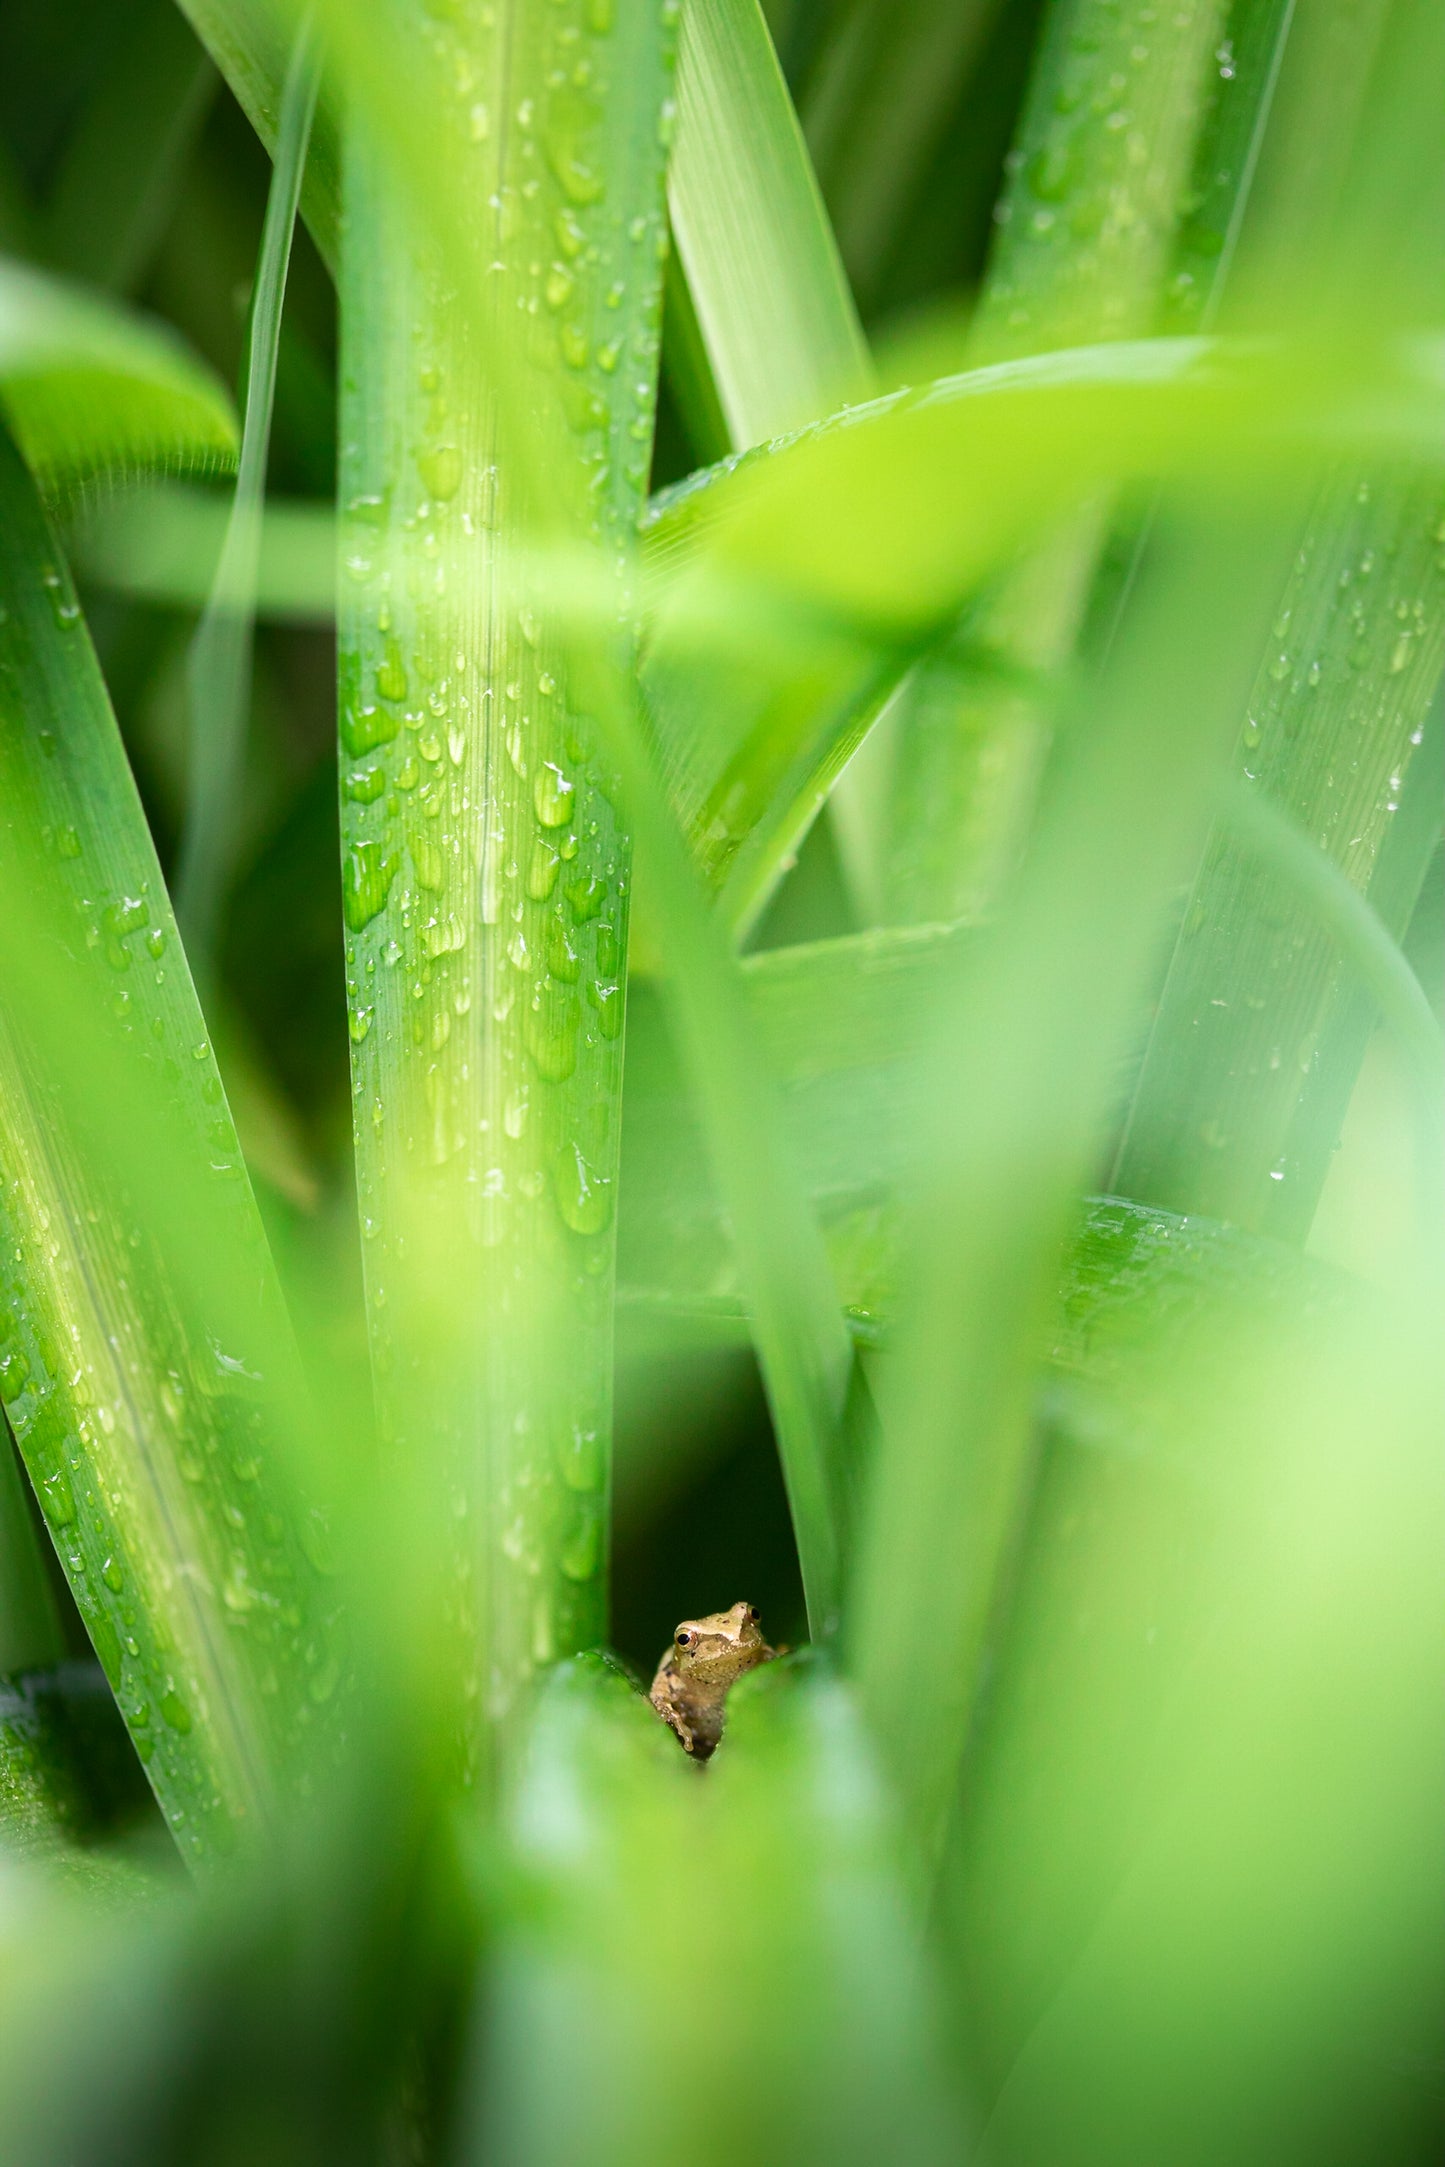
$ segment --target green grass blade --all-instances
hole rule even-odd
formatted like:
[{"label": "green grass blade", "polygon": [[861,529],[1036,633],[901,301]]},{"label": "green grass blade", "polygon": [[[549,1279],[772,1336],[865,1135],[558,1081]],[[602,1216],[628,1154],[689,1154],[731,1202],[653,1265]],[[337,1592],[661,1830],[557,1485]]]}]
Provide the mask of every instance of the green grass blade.
[{"label": "green grass blade", "polygon": [[38,481],[54,496],[103,480],[113,482],[155,471],[225,471],[235,459],[236,431],[232,403],[219,381],[166,327],[15,262],[0,262],[0,389],[9,426]]},{"label": "green grass blade", "polygon": [[[776,1084],[789,1151],[813,1209],[831,1230],[842,1214],[878,1212],[898,1191],[909,1161],[909,1140],[924,1112],[916,1062],[942,991],[956,967],[960,936],[937,929],[909,929],[751,956],[740,965],[755,1040]],[[620,1274],[628,1298],[701,1309],[724,1302],[733,1316],[743,1314],[734,1242],[708,1159],[706,1137],[669,1038],[657,993],[643,984],[632,991],[623,1138]],[[897,1228],[892,1220],[877,1241],[879,1275],[871,1273],[866,1247],[832,1248],[840,1302],[875,1307],[884,1263],[892,1265]]]},{"label": "green grass blade", "polygon": [[[1182,194],[1193,159],[1224,8],[1208,1],[1144,26],[1103,0],[1058,0],[1046,17],[1002,204],[998,238],[969,339],[974,360],[985,364],[1032,351],[1139,335],[1153,325],[1167,272]],[[891,920],[944,919],[974,914],[994,897],[1021,844],[1041,752],[1040,719],[1030,698],[973,676],[966,658],[944,652],[934,670],[924,668],[890,719],[886,784],[861,772],[843,829],[860,899],[875,898]],[[1103,539],[1102,507],[1093,507],[1047,542],[972,613],[961,637],[972,648],[995,649],[1008,667],[1034,673],[1059,668],[1073,650]],[[871,821],[855,802],[859,793],[875,807]]]},{"label": "green grass blade", "polygon": [[[1127,639],[1075,726],[1060,733],[1059,766],[1011,906],[959,985],[937,1059],[937,1117],[926,1147],[911,1314],[894,1375],[885,1381],[884,1425],[850,1642],[864,1701],[918,1840],[936,1857],[954,1792],[982,1663],[1028,1488],[1035,1374],[1055,1299],[1059,1252],[1099,1141],[1111,1068],[1142,993],[1174,884],[1198,848],[1259,627],[1260,578],[1270,567],[1258,537],[1241,547],[1237,525],[1204,521],[1175,538],[1167,571],[1155,570]],[[933,1649],[949,1686],[923,1710],[905,1683],[918,1646]],[[1164,705],[1175,719],[1168,734],[1156,729]]]},{"label": "green grass blade", "polygon": [[696,310],[674,246],[670,251],[664,276],[663,367],[668,388],[681,420],[695,465],[707,465],[726,456],[733,444],[717,390]]},{"label": "green grass blade", "polygon": [[1266,799],[1242,785],[1230,793],[1224,818],[1234,835],[1292,884],[1330,935],[1396,1037],[1421,1089],[1421,1129],[1428,1157],[1438,1151],[1442,1086],[1445,1082],[1445,1041],[1424,989],[1378,914],[1338,865],[1315,846],[1301,830]]},{"label": "green grass blade", "polygon": [[[1336,934],[1293,892],[1293,883],[1225,828],[1211,844],[1186,911],[1118,1161],[1114,1184],[1130,1194],[1300,1239],[1308,1229],[1333,1144],[1295,1156],[1333,1016],[1354,1005],[1354,979],[1341,969]],[[1417,787],[1439,802],[1433,762],[1421,757],[1427,717],[1445,654],[1445,623],[1428,613],[1442,501],[1437,484],[1358,502],[1353,491],[1322,510],[1280,611],[1283,633],[1252,688],[1235,769],[1278,808],[1279,817],[1302,828],[1367,896],[1402,804],[1408,821]],[[1434,822],[1427,815],[1404,830],[1413,858],[1392,900],[1389,932],[1401,936],[1434,848]],[[1339,1052],[1353,1071],[1364,1054],[1364,1039],[1356,1029]],[[1340,584],[1378,556],[1384,580]],[[1419,618],[1408,611],[1416,594],[1426,603]]]},{"label": "green grass blade", "polygon": [[[1269,795],[1285,818],[1303,828],[1368,897],[1374,890],[1390,934],[1403,935],[1438,835],[1439,781],[1426,732],[1445,660],[1445,620],[1437,596],[1445,501],[1437,474],[1403,464],[1338,477],[1319,495],[1243,716],[1235,772]],[[1223,833],[1213,839],[1183,919],[1114,1179],[1127,1192],[1302,1241],[1308,1232],[1368,1034],[1350,974],[1341,970],[1336,942],[1262,862]],[[1380,291],[1402,294],[1439,279],[1433,255],[1416,230],[1421,210],[1445,191],[1445,175],[1428,100],[1389,96],[1390,132],[1369,124],[1381,93],[1368,68],[1383,33],[1368,8],[1335,25],[1348,34],[1354,104],[1365,107],[1354,162],[1305,138],[1302,118],[1241,258],[1278,266],[1284,238],[1331,247],[1331,268],[1346,298],[1367,278],[1355,204],[1376,199]],[[1414,92],[1445,65],[1441,20],[1407,11],[1387,24],[1376,67],[1387,84],[1403,73]],[[1317,57],[1306,42],[1300,66]]]},{"label": "green grass blade", "polygon": [[26,1501],[24,1479],[7,1431],[0,1456],[0,1678],[38,1669],[58,1661],[63,1653],[59,1616]]},{"label": "green grass blade", "polygon": [[[1357,149],[1372,76],[1390,18],[1403,19],[1388,0],[1317,0],[1317,4],[1294,9],[1246,215],[1239,229],[1232,313],[1253,324],[1273,321],[1283,299],[1297,296],[1307,310],[1337,286],[1338,263],[1328,280],[1312,275],[1324,249],[1337,243],[1348,218],[1345,208],[1351,159]],[[1389,228],[1375,228],[1376,269],[1384,268],[1379,252]]]},{"label": "green grass blade", "polygon": [[119,293],[133,292],[143,275],[174,203],[184,168],[217,86],[214,71],[176,7],[151,0],[107,68],[66,139],[64,158],[51,189],[39,235],[39,252],[56,270]]},{"label": "green grass blade", "polygon": [[235,804],[241,778],[250,690],[250,664],[264,499],[282,315],[296,213],[319,84],[319,63],[309,22],[302,21],[287,73],[278,127],[275,163],[265,216],[252,305],[242,442],[234,496],[215,581],[189,650],[187,676],[191,715],[188,805],[177,876],[176,905],[193,971],[203,984],[211,977],[218,920],[233,860]]},{"label": "green grass blade", "polygon": [[[535,1669],[604,1635],[609,1521],[611,1330],[629,860],[610,763],[569,660],[569,628],[527,578],[529,543],[549,527],[604,580],[629,545],[643,501],[658,339],[665,106],[672,68],[665,7],[618,13],[573,0],[565,9],[472,10],[425,33],[450,83],[442,160],[455,153],[474,246],[493,266],[473,314],[459,313],[446,253],[398,195],[362,81],[348,151],[341,283],[343,358],[340,704],[346,945],[365,1270],[382,1419],[391,1441],[462,1500],[468,1653],[487,1717],[513,1723]],[[525,446],[508,428],[506,398],[526,401],[531,430]],[[561,91],[556,70],[585,62],[587,90]],[[450,172],[437,158],[413,174],[424,184]],[[519,349],[508,346],[524,317],[536,330]],[[391,19],[421,35],[418,7]],[[627,659],[613,632],[606,667]],[[626,598],[613,581],[614,626]]]},{"label": "green grass blade", "polygon": [[1247,216],[1294,19],[1296,0],[1232,0],[1218,52],[1219,72],[1210,87],[1208,109],[1202,123],[1191,185],[1160,315],[1160,330],[1168,336],[1212,328],[1222,306]]},{"label": "green grass blade", "polygon": [[[275,157],[296,10],[272,6],[271,0],[177,0],[268,152]],[[315,118],[301,194],[301,212],[324,259],[334,270],[337,262],[341,176],[341,131],[337,111],[324,97]]]},{"label": "green grass blade", "polygon": [[886,8],[855,7],[833,35],[809,79],[804,114],[807,135],[845,263],[866,308],[873,307],[907,218],[918,209],[918,192],[972,63],[978,58],[999,11],[999,0],[895,0]]},{"label": "green grass blade", "polygon": [[867,351],[800,130],[757,0],[689,0],[683,12],[678,61],[676,134],[669,171],[669,206],[674,239],[733,446],[743,449],[832,410],[867,389],[870,372]]},{"label": "green grass blade", "polygon": [[[559,575],[579,590],[587,606],[580,632],[573,609],[557,609],[557,636],[576,631],[567,657],[583,708],[593,715],[646,861],[668,967],[664,983],[707,1122],[709,1149],[727,1192],[751,1294],[760,1358],[773,1410],[815,1628],[826,1633],[837,1617],[837,1540],[828,1501],[829,1455],[846,1394],[851,1357],[824,1251],[781,1141],[771,1094],[749,1034],[747,1011],[723,942],[706,906],[659,789],[652,735],[644,733],[611,642],[619,605],[614,583],[605,617],[592,614],[599,590],[596,556],[577,552],[567,502],[578,468],[548,459],[535,408],[515,372],[516,345],[488,334],[489,388],[497,400],[498,443],[516,463],[518,496],[534,525],[508,522],[510,540],[521,545],[521,584],[526,587],[555,554],[552,572],[532,589],[540,604],[557,595]],[[410,48],[371,27],[363,36],[339,0],[327,0],[326,22],[378,139],[390,145],[450,272],[464,291],[486,292],[490,257],[458,211],[472,196],[464,184],[465,154],[419,120],[448,98]],[[516,605],[514,577],[500,568],[494,593]],[[412,82],[416,95],[397,99],[398,81]],[[629,449],[639,442],[634,422],[624,427]],[[473,562],[474,549],[459,547],[459,562]],[[597,633],[604,631],[608,654],[598,655]]]},{"label": "green grass blade", "polygon": [[203,1866],[262,1837],[283,1785],[337,1690],[344,1662],[295,1492],[299,1405],[294,1350],[149,836],[78,607],[33,485],[9,441],[0,438],[0,583],[4,592],[4,909],[7,923],[0,1107],[4,1276],[0,1392],[81,1613],[182,1849]]}]

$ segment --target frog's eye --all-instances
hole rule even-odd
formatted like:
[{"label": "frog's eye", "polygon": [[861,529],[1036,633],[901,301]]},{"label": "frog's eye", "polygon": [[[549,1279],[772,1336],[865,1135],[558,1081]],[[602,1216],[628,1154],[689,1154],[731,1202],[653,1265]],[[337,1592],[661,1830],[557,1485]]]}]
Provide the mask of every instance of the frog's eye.
[{"label": "frog's eye", "polygon": [[750,1606],[747,1614],[750,1621],[755,1623],[759,1622],[760,1615],[757,1609]]},{"label": "frog's eye", "polygon": [[676,1644],[680,1647],[688,1647],[692,1645],[695,1637],[691,1631],[684,1629],[679,1629],[675,1635]]}]

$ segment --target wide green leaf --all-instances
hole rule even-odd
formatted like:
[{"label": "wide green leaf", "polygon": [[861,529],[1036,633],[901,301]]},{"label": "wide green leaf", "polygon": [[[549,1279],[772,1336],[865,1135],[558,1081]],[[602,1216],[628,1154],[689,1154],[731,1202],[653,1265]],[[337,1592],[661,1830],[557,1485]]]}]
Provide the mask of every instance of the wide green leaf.
[{"label": "wide green leaf", "polygon": [[175,473],[225,470],[234,460],[238,437],[232,404],[220,382],[165,326],[12,260],[0,262],[0,395],[11,431],[46,493],[56,497],[102,480],[112,483],[158,471]]}]

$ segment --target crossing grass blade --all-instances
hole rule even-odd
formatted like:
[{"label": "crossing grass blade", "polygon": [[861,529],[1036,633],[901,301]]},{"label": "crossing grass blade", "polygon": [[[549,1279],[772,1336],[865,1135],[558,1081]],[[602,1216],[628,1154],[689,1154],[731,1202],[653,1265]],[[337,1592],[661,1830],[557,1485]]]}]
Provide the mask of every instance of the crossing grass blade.
[{"label": "crossing grass blade", "polygon": [[[1322,348],[1153,340],[1001,364],[875,401],[843,418],[724,464],[660,499],[648,518],[648,560],[661,587],[643,670],[674,806],[736,932],[752,925],[840,770],[920,651],[947,647],[959,608],[1052,520],[1067,520],[1097,492],[1120,483],[1224,465],[1242,473],[1262,459],[1279,469],[1311,439],[1325,451],[1336,428],[1369,442],[1378,422],[1345,386],[1358,364]],[[997,682],[1002,698],[1037,701],[1039,679],[954,643],[953,663],[974,685]],[[1415,444],[1426,445],[1428,391],[1417,410]],[[1391,429],[1405,424],[1405,406],[1392,404]],[[948,498],[927,485],[946,470]],[[1398,350],[1407,375],[1419,365]],[[745,614],[750,636],[734,637]]]},{"label": "crossing grass blade", "polygon": [[[1438,1194],[1441,1096],[1445,1083],[1445,1041],[1423,986],[1380,917],[1343,871],[1267,800],[1245,788],[1232,791],[1224,817],[1235,838],[1293,886],[1318,923],[1331,937],[1358,984],[1396,1039],[1418,1087],[1422,1201],[1426,1209]],[[1411,881],[1417,896],[1421,882]]]},{"label": "crossing grass blade", "polygon": [[293,231],[319,83],[319,64],[310,20],[302,19],[283,90],[276,155],[253,294],[243,432],[234,497],[213,587],[191,643],[186,671],[191,710],[188,811],[176,881],[177,909],[193,971],[203,983],[212,976],[217,925],[234,853],[234,806],[240,783],[250,696],[256,589],[279,343]]},{"label": "crossing grass blade", "polygon": [[[285,81],[297,9],[273,6],[270,0],[177,0],[267,150],[274,155],[279,135]],[[334,272],[337,260],[340,206],[341,128],[335,105],[323,98],[315,122],[302,189],[301,211],[322,255]]]}]

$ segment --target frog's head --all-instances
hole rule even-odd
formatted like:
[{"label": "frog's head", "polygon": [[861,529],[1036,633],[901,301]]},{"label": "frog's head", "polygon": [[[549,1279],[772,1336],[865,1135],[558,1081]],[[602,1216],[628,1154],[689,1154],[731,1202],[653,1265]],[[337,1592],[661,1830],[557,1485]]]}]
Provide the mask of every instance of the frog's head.
[{"label": "frog's head", "polygon": [[674,1634],[674,1662],[677,1672],[701,1685],[726,1686],[735,1678],[770,1654],[761,1632],[757,1610],[741,1601],[727,1611],[680,1623]]}]

